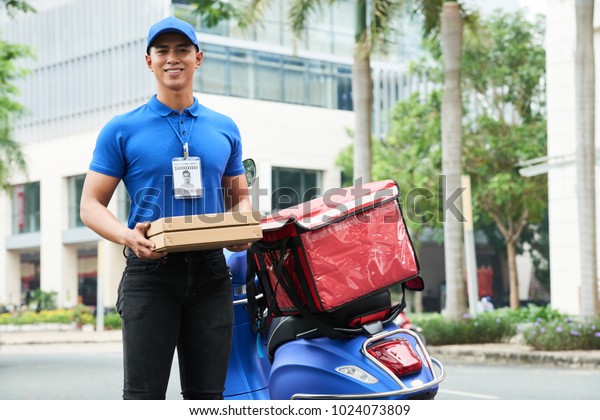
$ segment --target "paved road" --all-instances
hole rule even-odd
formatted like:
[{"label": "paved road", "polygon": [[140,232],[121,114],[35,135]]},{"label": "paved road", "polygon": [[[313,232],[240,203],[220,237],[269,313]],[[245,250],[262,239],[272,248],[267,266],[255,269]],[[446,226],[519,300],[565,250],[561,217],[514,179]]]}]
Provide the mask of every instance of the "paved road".
[{"label": "paved road", "polygon": [[464,364],[457,362],[445,362],[447,374],[437,398],[443,400],[459,400],[463,399],[478,400],[568,400],[600,400],[600,371],[596,370],[564,368],[546,366],[520,365],[488,365]]},{"label": "paved road", "polygon": [[[70,399],[117,400],[121,398],[122,378],[121,366],[122,354],[120,343],[89,343],[85,344],[12,345],[0,347],[0,399],[22,400],[33,399],[61,400]],[[446,362],[447,378],[442,384],[438,399],[447,400],[459,400],[463,399],[480,400],[494,399],[511,400],[600,399],[600,370],[559,368],[548,366],[465,364],[457,362]],[[177,368],[174,363],[167,398],[173,400],[180,399]]]},{"label": "paved road", "polygon": [[[95,400],[121,400],[122,386],[122,351],[120,343],[97,343],[91,344],[16,345],[0,348],[0,399],[15,400],[37,399],[46,400],[61,400],[65,399],[80,400],[90,399]],[[167,399],[180,399],[178,382],[179,376],[174,363],[167,395]]]}]

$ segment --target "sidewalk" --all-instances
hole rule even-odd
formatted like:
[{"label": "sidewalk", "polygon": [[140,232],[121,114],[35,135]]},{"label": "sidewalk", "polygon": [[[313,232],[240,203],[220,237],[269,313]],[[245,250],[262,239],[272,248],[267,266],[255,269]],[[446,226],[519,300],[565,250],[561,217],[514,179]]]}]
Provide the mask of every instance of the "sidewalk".
[{"label": "sidewalk", "polygon": [[92,331],[86,332],[79,330],[53,331],[49,330],[47,331],[27,331],[5,332],[0,332],[0,346],[20,345],[57,344],[75,344],[98,343],[121,342],[122,338],[121,334],[121,330],[111,330],[99,332]]},{"label": "sidewalk", "polygon": [[[523,344],[511,343],[502,343],[498,344],[457,345],[435,346],[427,346],[428,350],[432,356],[442,361],[457,361],[465,363],[482,364],[501,364],[514,363],[537,365],[556,366],[572,368],[593,369],[600,370],[600,350],[588,351],[567,351],[561,352],[537,351]],[[15,345],[64,344],[108,343],[121,342],[121,330],[116,330],[97,332],[85,332],[77,330],[68,331],[34,331],[0,332],[0,347]]]}]

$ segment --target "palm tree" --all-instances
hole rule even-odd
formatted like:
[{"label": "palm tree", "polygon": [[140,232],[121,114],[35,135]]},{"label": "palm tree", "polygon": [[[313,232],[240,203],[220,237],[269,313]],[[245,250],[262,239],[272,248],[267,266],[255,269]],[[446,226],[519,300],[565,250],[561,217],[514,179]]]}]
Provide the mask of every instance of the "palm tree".
[{"label": "palm tree", "polygon": [[575,0],[576,24],[575,81],[576,119],[576,152],[579,242],[580,247],[581,291],[581,317],[600,315],[600,308],[598,300],[596,229],[595,178],[595,71],[593,39],[594,35],[593,21],[594,9],[594,0]]},{"label": "palm tree", "polygon": [[412,0],[415,9],[423,18],[424,38],[439,33],[442,50],[444,73],[444,85],[441,115],[442,119],[442,170],[445,181],[443,188],[444,211],[444,248],[446,287],[446,316],[451,319],[459,319],[466,313],[465,270],[464,254],[465,255],[462,208],[459,192],[461,188],[462,111],[461,74],[462,41],[463,29],[463,12],[459,3],[455,0],[432,0],[428,1]]},{"label": "palm tree", "polygon": [[[454,1],[444,1],[440,19],[442,52],[444,67],[444,91],[442,103],[442,170],[446,180],[444,191],[444,245],[446,284],[446,316],[451,319],[460,319],[466,311],[465,288],[464,278],[465,274],[462,206],[460,198],[452,203],[446,203],[461,188],[462,108],[461,81],[460,77],[463,27],[459,4]],[[456,212],[448,211],[447,204],[455,205]]]}]

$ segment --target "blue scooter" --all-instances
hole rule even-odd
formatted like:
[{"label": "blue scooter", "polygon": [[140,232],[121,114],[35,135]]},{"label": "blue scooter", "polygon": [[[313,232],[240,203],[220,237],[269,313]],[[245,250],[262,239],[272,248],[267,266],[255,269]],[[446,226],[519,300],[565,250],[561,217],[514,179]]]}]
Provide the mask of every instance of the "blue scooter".
[{"label": "blue scooter", "polygon": [[[275,318],[266,334],[254,331],[246,293],[246,253],[225,253],[232,274],[234,309],[233,345],[224,395],[226,399],[240,399],[244,400],[263,399],[281,400],[290,399],[433,399],[437,393],[439,383],[446,377],[442,363],[430,356],[418,335],[411,330],[400,328],[390,318],[385,322],[377,321],[362,325],[362,333],[342,339],[325,338],[307,319],[300,316]],[[377,307],[390,300],[389,292],[385,291],[360,302],[361,308],[348,307],[347,312],[365,313],[370,305]]]}]

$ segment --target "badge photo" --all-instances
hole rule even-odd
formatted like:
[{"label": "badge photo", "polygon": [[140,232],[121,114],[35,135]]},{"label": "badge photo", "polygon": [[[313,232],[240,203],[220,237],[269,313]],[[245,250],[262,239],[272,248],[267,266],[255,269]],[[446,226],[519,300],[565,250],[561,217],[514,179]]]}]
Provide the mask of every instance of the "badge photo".
[{"label": "badge photo", "polygon": [[188,158],[174,158],[172,162],[173,174],[173,179],[174,197],[178,199],[197,198],[202,197],[202,188],[201,165],[199,157],[190,157]]}]

